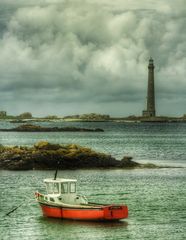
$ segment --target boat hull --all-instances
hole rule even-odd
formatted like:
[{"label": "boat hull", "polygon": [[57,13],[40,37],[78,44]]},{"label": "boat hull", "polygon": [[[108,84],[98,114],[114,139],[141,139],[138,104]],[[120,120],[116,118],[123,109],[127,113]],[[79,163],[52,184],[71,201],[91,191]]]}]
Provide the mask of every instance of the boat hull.
[{"label": "boat hull", "polygon": [[92,207],[88,208],[88,207],[84,208],[79,207],[75,208],[56,206],[40,203],[40,205],[42,209],[43,214],[45,217],[49,217],[67,219],[80,220],[101,221],[111,221],[123,219],[128,217],[128,207],[124,205],[115,205]]}]

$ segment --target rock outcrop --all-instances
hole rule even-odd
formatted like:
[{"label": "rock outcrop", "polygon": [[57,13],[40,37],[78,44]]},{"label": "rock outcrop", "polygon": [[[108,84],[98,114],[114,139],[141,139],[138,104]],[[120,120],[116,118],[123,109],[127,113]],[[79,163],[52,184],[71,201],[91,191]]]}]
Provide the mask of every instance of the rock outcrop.
[{"label": "rock outcrop", "polygon": [[8,129],[0,129],[0,131],[11,132],[63,132],[67,131],[72,132],[104,132],[104,130],[99,128],[92,129],[90,128],[85,128],[69,127],[65,127],[61,128],[57,127],[44,127],[36,125],[29,124],[25,124],[14,128]]},{"label": "rock outcrop", "polygon": [[75,144],[64,145],[56,144],[52,144],[48,142],[40,142],[31,147],[21,146],[7,147],[0,145],[0,169],[15,170],[27,170],[36,169],[40,170],[49,169],[80,169],[103,168],[133,168],[142,166],[138,163],[133,161],[131,157],[124,157],[121,161],[116,159],[111,156],[106,154],[100,153],[94,151],[89,148],[80,146]]}]

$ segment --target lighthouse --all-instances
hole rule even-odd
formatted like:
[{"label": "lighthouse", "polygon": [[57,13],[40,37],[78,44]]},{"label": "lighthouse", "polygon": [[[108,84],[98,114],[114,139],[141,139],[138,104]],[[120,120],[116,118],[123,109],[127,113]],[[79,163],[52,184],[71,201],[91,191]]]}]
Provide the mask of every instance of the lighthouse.
[{"label": "lighthouse", "polygon": [[152,58],[149,59],[148,70],[148,80],[147,97],[147,109],[143,111],[143,116],[146,117],[154,117],[156,116],[155,105],[155,95],[154,78],[154,63]]}]

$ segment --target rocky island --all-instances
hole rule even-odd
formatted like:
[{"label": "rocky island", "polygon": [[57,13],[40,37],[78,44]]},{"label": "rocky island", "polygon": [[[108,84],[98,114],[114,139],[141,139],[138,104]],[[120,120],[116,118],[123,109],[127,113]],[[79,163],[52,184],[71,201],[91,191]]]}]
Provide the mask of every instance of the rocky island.
[{"label": "rocky island", "polygon": [[131,160],[133,158],[125,156],[122,160],[117,160],[113,157],[109,155],[102,153],[96,152],[89,148],[73,144],[65,145],[57,144],[53,144],[44,141],[36,143],[34,146],[29,147],[25,146],[16,146],[12,147],[4,146],[0,145],[0,169],[13,170],[30,170],[34,169],[41,170],[52,170],[57,168],[65,170],[66,169],[82,169],[121,168],[151,167],[155,167],[153,164],[149,165],[140,164]]},{"label": "rocky island", "polygon": [[14,128],[6,129],[0,129],[0,131],[9,132],[66,132],[64,131],[73,132],[104,132],[104,130],[100,128],[94,128],[96,129],[89,128],[85,128],[69,127],[65,127],[61,128],[57,127],[44,127],[36,125],[29,124],[25,124]]}]

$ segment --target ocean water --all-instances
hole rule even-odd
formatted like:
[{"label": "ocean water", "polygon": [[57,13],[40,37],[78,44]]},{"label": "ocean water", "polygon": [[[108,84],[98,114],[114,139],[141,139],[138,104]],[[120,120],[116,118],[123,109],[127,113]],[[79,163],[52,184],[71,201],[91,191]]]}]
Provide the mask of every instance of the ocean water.
[{"label": "ocean water", "polygon": [[[129,208],[129,218],[116,223],[104,223],[69,221],[54,219],[44,218],[39,207],[34,199],[34,191],[38,190],[44,191],[43,179],[47,177],[54,177],[54,171],[0,171],[0,239],[97,239],[121,239],[182,240],[186,239],[186,124],[182,123],[161,124],[147,123],[143,124],[137,123],[69,123],[65,122],[49,123],[45,122],[40,125],[61,126],[69,126],[69,125],[94,128],[98,127],[103,128],[105,132],[95,133],[91,132],[85,133],[72,133],[68,132],[60,133],[13,133],[0,132],[0,144],[7,145],[31,145],[40,140],[45,140],[56,143],[76,143],[81,145],[90,147],[98,151],[108,153],[119,159],[126,155],[133,156],[135,161],[144,162],[152,162],[158,165],[167,166],[171,168],[151,169],[121,170],[86,170],[64,171],[59,171],[59,177],[77,178],[79,183],[78,188],[78,192],[87,196],[90,201],[109,203],[126,203]],[[8,128],[19,125],[5,122],[0,122],[0,128]],[[22,203],[25,203],[9,216],[4,216],[7,212]]]}]

